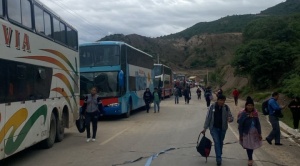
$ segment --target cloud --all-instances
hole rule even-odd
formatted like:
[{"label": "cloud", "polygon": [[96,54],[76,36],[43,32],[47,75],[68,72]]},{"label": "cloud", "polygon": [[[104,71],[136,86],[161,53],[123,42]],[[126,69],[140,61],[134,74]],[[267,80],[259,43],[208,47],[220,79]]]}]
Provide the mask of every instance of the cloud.
[{"label": "cloud", "polygon": [[259,0],[117,0],[111,1],[97,0],[39,0],[42,2],[52,10],[77,29],[79,33],[79,42],[95,41],[109,34],[137,34],[150,37],[156,37],[179,32],[200,22],[204,22],[213,21],[225,16],[237,14],[254,14],[280,3],[282,0],[263,1]]}]

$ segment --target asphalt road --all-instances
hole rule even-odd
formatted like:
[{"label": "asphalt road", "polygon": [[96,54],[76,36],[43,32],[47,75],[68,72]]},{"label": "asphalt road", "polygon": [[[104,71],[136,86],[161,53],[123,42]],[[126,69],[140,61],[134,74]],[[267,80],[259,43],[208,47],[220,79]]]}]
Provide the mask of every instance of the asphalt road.
[{"label": "asphalt road", "polygon": [[[196,100],[196,89],[192,89],[192,99],[189,104],[185,104],[183,98],[180,98],[179,104],[174,105],[174,97],[168,98],[162,101],[160,113],[154,113],[151,107],[149,114],[143,110],[137,111],[129,118],[105,118],[98,122],[98,133],[96,141],[87,143],[85,133],[79,133],[75,127],[66,131],[65,139],[61,142],[56,144],[50,149],[42,149],[34,147],[19,153],[2,161],[1,166],[96,166],[112,166],[116,165],[141,166],[182,166],[197,166],[201,165],[212,166],[216,165],[215,159],[215,155],[213,147],[206,164],[204,159],[196,150],[196,142],[200,131],[202,130],[207,110],[205,100]],[[267,144],[264,140],[262,147],[254,152],[255,165],[264,165],[268,166],[279,165],[299,165],[300,151],[296,143],[284,138],[281,142],[285,144],[281,147]],[[223,166],[247,165],[247,156],[246,152],[238,143],[236,118],[230,125],[226,135],[223,153]],[[265,137],[271,128],[262,116],[263,136]],[[228,99],[226,102],[230,107],[235,117],[240,107],[233,106],[232,100]],[[206,136],[212,140],[208,129]],[[150,157],[156,155],[150,163]]]}]

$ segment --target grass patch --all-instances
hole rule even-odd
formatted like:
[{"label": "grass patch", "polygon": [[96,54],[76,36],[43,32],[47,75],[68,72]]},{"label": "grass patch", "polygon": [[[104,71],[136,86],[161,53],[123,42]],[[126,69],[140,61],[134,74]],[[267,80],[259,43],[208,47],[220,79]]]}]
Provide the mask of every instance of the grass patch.
[{"label": "grass patch", "polygon": [[293,128],[293,120],[292,113],[289,108],[285,108],[283,111],[283,113],[284,117],[282,118],[280,118],[280,120],[290,127]]}]

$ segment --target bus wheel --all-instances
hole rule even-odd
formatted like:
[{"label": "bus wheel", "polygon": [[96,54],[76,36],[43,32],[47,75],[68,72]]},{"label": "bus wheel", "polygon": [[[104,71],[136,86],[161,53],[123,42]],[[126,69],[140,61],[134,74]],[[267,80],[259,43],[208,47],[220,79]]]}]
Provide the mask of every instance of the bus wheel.
[{"label": "bus wheel", "polygon": [[42,141],[42,147],[45,148],[50,148],[54,145],[55,141],[56,133],[56,127],[57,129],[56,124],[57,124],[55,115],[54,114],[53,112],[51,115],[50,124],[49,135],[50,136],[46,139]]},{"label": "bus wheel", "polygon": [[65,112],[63,112],[61,120],[57,120],[57,124],[56,135],[55,141],[57,142],[61,142],[64,138],[64,132],[66,119],[64,118],[67,118],[65,114]]},{"label": "bus wheel", "polygon": [[131,114],[132,108],[132,104],[131,102],[128,106],[129,108],[126,114],[125,115],[126,118],[129,118]]}]

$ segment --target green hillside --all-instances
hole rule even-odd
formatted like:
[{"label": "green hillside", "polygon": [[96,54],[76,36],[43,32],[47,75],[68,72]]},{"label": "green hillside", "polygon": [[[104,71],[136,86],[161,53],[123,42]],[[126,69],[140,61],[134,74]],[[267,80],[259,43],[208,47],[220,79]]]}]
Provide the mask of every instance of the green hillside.
[{"label": "green hillside", "polygon": [[300,0],[288,0],[285,2],[283,2],[275,6],[269,8],[263,11],[259,14],[236,15],[231,16],[227,16],[211,22],[202,22],[198,23],[193,26],[182,31],[181,32],[161,37],[166,39],[183,38],[189,39],[191,37],[195,35],[203,34],[212,33],[216,34],[223,33],[242,32],[249,22],[269,15],[285,15],[299,13],[300,11]]},{"label": "green hillside", "polygon": [[283,2],[279,4],[269,8],[261,12],[261,15],[286,15],[290,14],[299,13],[300,11],[300,0],[288,0],[285,2]]}]

